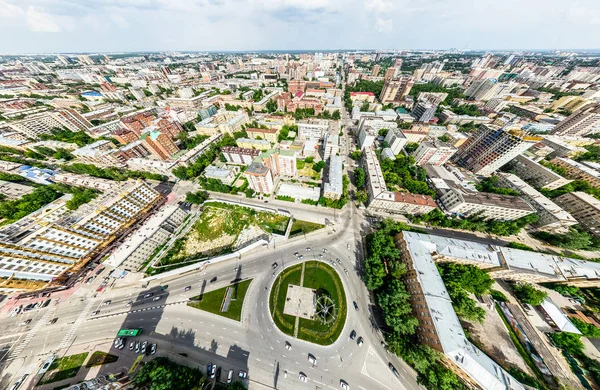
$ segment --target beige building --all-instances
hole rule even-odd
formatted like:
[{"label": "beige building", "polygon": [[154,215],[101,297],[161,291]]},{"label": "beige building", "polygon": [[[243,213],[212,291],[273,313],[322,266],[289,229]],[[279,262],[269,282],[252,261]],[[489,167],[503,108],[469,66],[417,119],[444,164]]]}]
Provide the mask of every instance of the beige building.
[{"label": "beige building", "polygon": [[558,233],[566,233],[570,226],[577,224],[577,220],[567,212],[517,176],[509,173],[498,173],[499,180],[498,183],[505,187],[513,189],[521,193],[523,198],[534,208],[536,209],[539,219],[535,226],[540,230],[543,230]]},{"label": "beige building", "polygon": [[566,174],[567,178],[584,180],[594,187],[600,188],[600,171],[599,171],[588,166],[573,160],[565,158],[555,158],[550,161],[552,164],[557,165],[565,169],[567,173]]},{"label": "beige building", "polygon": [[252,162],[254,163],[250,164],[244,174],[248,181],[249,187],[257,193],[262,194],[269,194],[273,193],[274,189],[274,184],[273,177],[271,171],[268,167],[261,163],[257,162]]},{"label": "beige building", "polygon": [[562,136],[568,135],[575,136],[583,136],[594,133],[600,132],[600,103],[597,103],[585,106],[568,117],[559,123],[557,125],[550,133]]},{"label": "beige building", "polygon": [[486,219],[502,220],[507,221],[514,220],[530,214],[535,213],[535,209],[519,197],[480,192],[474,193],[463,191],[453,188],[443,194],[439,199],[441,203],[448,212],[459,215],[463,217],[477,216]]},{"label": "beige building", "polygon": [[551,190],[561,187],[573,181],[568,179],[567,179],[524,155],[520,155],[511,161],[511,167],[517,176],[526,181],[533,186],[537,188],[545,188]]},{"label": "beige building", "polygon": [[249,128],[245,128],[249,138],[254,139],[259,139],[266,140],[272,143],[277,143],[278,139],[279,130],[275,129],[271,129]]},{"label": "beige building", "polygon": [[554,202],[558,205],[562,207],[572,215],[579,223],[583,227],[592,234],[596,236],[600,236],[600,201],[594,197],[584,192],[573,192],[571,193],[567,193],[554,199]]}]

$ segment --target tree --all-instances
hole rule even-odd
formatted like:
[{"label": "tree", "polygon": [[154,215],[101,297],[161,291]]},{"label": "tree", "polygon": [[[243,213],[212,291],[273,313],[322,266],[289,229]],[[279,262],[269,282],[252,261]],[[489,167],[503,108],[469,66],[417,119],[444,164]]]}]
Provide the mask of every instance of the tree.
[{"label": "tree", "polygon": [[272,113],[277,111],[277,103],[275,100],[271,100],[266,104],[266,108],[269,113]]},{"label": "tree", "polygon": [[578,330],[580,330],[583,335],[590,338],[600,338],[600,329],[594,325],[585,322],[576,317],[572,317],[571,319],[570,317],[571,322],[576,326]]},{"label": "tree", "polygon": [[325,162],[321,160],[313,165],[313,170],[317,172],[317,173],[322,171],[321,170],[324,168],[325,165]]},{"label": "tree", "polygon": [[497,176],[491,176],[480,181],[480,183],[476,185],[477,190],[481,192],[494,193],[504,195],[519,196],[520,194],[519,192],[510,188],[501,187],[498,185],[499,177]]},{"label": "tree", "polygon": [[550,338],[555,345],[559,348],[563,349],[572,355],[581,355],[584,348],[583,344],[580,339],[581,336],[573,333],[563,332],[557,332],[550,334]]},{"label": "tree", "polygon": [[378,133],[379,136],[385,137],[389,131],[389,129],[383,128],[379,130]]},{"label": "tree", "polygon": [[362,189],[355,192],[355,196],[357,201],[364,204],[365,203],[368,201],[368,196],[366,190]]},{"label": "tree", "polygon": [[199,369],[180,365],[164,357],[158,357],[144,365],[135,376],[134,381],[136,387],[152,390],[199,390],[205,381]]},{"label": "tree", "polygon": [[406,144],[404,148],[406,152],[407,153],[409,154],[413,152],[418,148],[419,144],[417,143],[410,143],[410,142]]},{"label": "tree", "polygon": [[236,381],[228,385],[226,390],[246,390],[246,389],[245,385],[241,382],[240,381]]},{"label": "tree", "polygon": [[194,193],[189,191],[186,195],[186,202],[197,204],[201,204],[208,199],[209,196],[207,192],[203,191],[199,191]]},{"label": "tree", "polygon": [[360,160],[362,156],[362,152],[361,151],[357,149],[350,153],[350,157],[354,160],[356,161]]},{"label": "tree", "polygon": [[314,159],[313,157],[309,156],[310,157],[306,157],[304,161],[307,163],[313,163]]},{"label": "tree", "polygon": [[522,302],[529,304],[533,306],[537,306],[541,304],[547,296],[547,293],[536,289],[532,286],[528,284],[516,284],[512,286],[512,287],[516,297]]},{"label": "tree", "polygon": [[364,101],[362,105],[361,106],[360,111],[365,112],[369,111],[370,107],[370,103],[368,101]]},{"label": "tree", "polygon": [[338,110],[336,110],[332,113],[331,118],[331,119],[336,120],[340,120],[341,118],[340,111]]},{"label": "tree", "polygon": [[354,173],[355,185],[357,188],[361,188],[364,186],[365,182],[366,175],[364,169],[363,169],[359,167],[355,169]]}]

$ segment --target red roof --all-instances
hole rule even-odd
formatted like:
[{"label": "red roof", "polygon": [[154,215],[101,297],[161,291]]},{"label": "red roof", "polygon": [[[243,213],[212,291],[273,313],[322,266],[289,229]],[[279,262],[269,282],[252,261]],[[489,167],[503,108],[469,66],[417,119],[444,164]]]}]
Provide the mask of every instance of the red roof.
[{"label": "red roof", "polygon": [[351,97],[352,96],[359,95],[365,95],[374,96],[374,93],[370,92],[350,92]]},{"label": "red roof", "polygon": [[296,97],[300,98],[305,94],[301,91],[298,91],[293,95]]}]

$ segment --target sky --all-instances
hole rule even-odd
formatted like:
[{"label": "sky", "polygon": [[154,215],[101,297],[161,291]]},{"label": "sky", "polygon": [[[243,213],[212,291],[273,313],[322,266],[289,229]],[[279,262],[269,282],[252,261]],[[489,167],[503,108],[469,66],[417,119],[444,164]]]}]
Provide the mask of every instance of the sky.
[{"label": "sky", "polygon": [[302,0],[0,0],[0,53],[108,52],[125,51],[181,51],[324,50],[347,49],[451,49],[494,50],[519,49],[600,49],[600,0]]}]

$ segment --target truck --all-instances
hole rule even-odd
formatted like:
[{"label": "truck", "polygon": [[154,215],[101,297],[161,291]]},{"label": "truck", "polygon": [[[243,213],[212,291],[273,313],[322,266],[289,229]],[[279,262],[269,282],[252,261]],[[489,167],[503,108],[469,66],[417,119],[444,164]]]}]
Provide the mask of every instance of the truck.
[{"label": "truck", "polygon": [[119,337],[134,337],[139,335],[142,333],[142,329],[120,329],[117,335]]}]

